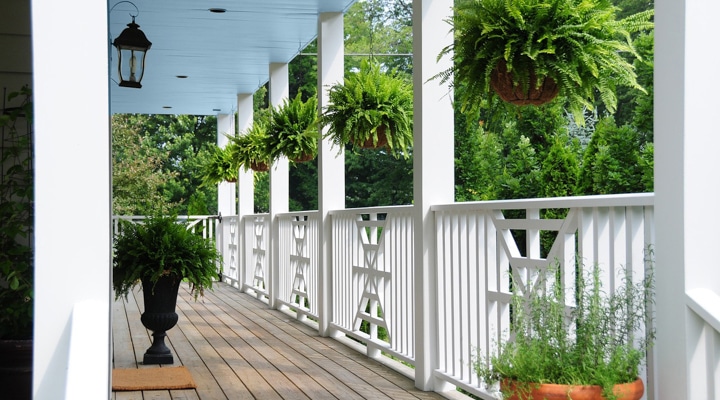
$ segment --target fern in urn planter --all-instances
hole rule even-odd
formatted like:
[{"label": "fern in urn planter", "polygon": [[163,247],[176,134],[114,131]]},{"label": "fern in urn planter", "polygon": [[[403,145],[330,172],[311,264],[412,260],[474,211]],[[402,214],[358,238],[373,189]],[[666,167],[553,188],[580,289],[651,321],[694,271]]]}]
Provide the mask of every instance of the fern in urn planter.
[{"label": "fern in urn planter", "polygon": [[386,147],[391,154],[396,157],[403,156],[407,158],[409,154],[408,149],[412,145],[413,135],[412,129],[413,117],[413,93],[411,83],[394,72],[383,72],[379,64],[364,59],[358,71],[347,76],[343,84],[335,84],[329,90],[329,104],[322,113],[321,123],[329,127],[325,137],[330,137],[335,145],[343,149],[348,142],[355,148],[375,148]]},{"label": "fern in urn planter", "polygon": [[558,95],[567,99],[569,109],[578,123],[582,122],[583,108],[593,109],[596,92],[610,112],[614,112],[617,102],[615,91],[617,84],[645,91],[637,82],[633,66],[624,55],[640,58],[632,43],[631,33],[653,28],[653,10],[640,12],[620,20],[616,19],[617,8],[608,0],[458,0],[449,22],[455,35],[455,43],[442,50],[439,57],[452,56],[453,66],[434,77],[444,82],[453,80],[467,85],[461,100],[463,107],[475,108],[486,95],[495,93],[504,100],[519,105],[539,105],[550,101]]},{"label": "fern in urn planter", "polygon": [[179,223],[176,216],[158,216],[150,216],[139,224],[121,220],[121,230],[114,240],[114,248],[112,278],[116,298],[126,297],[135,285],[142,283],[144,303],[144,311],[141,317],[141,321],[145,327],[153,331],[153,344],[146,352],[143,359],[143,364],[173,364],[172,354],[164,343],[165,333],[177,323],[178,317],[175,308],[180,281],[187,281],[195,299],[203,295],[205,290],[212,288],[213,281],[218,277],[218,269],[221,257],[213,242],[188,229],[187,223]]}]

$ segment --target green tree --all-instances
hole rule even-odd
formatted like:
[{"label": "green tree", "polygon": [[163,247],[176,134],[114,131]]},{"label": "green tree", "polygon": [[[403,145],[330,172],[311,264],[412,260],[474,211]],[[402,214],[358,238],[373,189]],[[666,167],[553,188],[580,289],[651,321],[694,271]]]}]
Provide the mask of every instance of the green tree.
[{"label": "green tree", "polygon": [[503,149],[502,144],[496,134],[486,131],[483,127],[484,121],[468,118],[457,118],[463,115],[456,112],[455,159],[455,193],[456,201],[476,201],[497,199],[501,190],[499,181],[497,177],[503,166],[504,161],[501,155]]},{"label": "green tree", "polygon": [[598,122],[595,132],[585,152],[576,193],[581,194],[635,193],[644,191],[646,186],[643,182],[644,172],[640,164],[641,156],[641,151],[644,146],[636,129],[630,126],[618,127],[612,117],[607,117]]},{"label": "green tree", "polygon": [[[571,140],[564,135],[555,135],[541,166],[539,177],[542,184],[540,191],[541,197],[565,197],[574,195],[579,171],[578,155],[579,151],[579,144],[577,140]],[[556,232],[542,231],[541,236],[541,256],[546,257],[557,235]],[[554,219],[565,218],[567,214],[567,209],[544,209],[541,217],[548,219]]]},{"label": "green tree", "polygon": [[412,167],[412,157],[396,159],[383,149],[369,150],[346,151],[346,204],[347,208],[393,205],[403,205],[412,203],[413,188]]},{"label": "green tree", "polygon": [[163,207],[170,208],[174,205],[166,203],[162,189],[165,183],[173,179],[175,174],[162,169],[167,153],[149,145],[149,141],[141,135],[145,118],[142,116],[126,114],[112,115],[111,123],[112,133],[112,167],[113,213],[121,215],[141,215],[148,214]]},{"label": "green tree", "polygon": [[[216,118],[207,116],[171,115],[114,115],[113,120],[113,158],[116,165],[115,172],[119,175],[114,178],[114,201],[118,207],[117,211],[125,214],[131,211],[135,203],[146,203],[148,206],[136,205],[134,213],[148,213],[161,207],[167,212],[182,214],[188,214],[191,196],[194,203],[193,208],[197,210],[207,210],[209,214],[217,212],[217,190],[213,187],[201,187],[201,173],[202,158],[208,154],[203,149],[216,141]],[[155,194],[159,190],[163,201],[158,201]],[[201,198],[205,201],[204,207],[197,204]],[[139,167],[145,163],[151,164]]]}]

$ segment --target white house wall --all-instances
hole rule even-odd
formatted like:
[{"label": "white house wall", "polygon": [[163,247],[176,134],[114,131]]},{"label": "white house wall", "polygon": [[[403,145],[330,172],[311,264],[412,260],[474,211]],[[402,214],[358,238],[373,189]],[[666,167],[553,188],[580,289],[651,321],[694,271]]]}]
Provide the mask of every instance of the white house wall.
[{"label": "white house wall", "polygon": [[[110,368],[111,246],[111,182],[107,2],[91,0],[34,0],[32,6],[33,85],[35,145],[35,305],[33,390],[35,399],[46,400],[65,398],[98,400],[109,397]],[[72,330],[89,334],[97,340],[84,346],[70,347]],[[81,368],[86,382],[81,389],[67,385],[68,375],[77,376],[75,367]],[[77,303],[98,311],[88,319],[73,317],[73,310]],[[82,39],[82,46],[66,46],[61,38]],[[72,222],[70,218],[79,218],[88,223]],[[69,364],[71,359],[79,364]]]}]

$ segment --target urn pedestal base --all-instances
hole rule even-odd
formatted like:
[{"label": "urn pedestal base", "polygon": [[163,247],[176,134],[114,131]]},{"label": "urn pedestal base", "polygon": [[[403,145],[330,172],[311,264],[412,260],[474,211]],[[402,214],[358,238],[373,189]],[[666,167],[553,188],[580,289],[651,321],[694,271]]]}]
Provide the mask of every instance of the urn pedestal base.
[{"label": "urn pedestal base", "polygon": [[153,332],[153,343],[146,351],[143,358],[143,364],[173,364],[174,360],[170,350],[165,343],[166,331],[175,326],[178,320],[178,315],[175,311],[178,289],[179,289],[180,279],[176,277],[163,276],[154,284],[148,280],[143,279],[143,295],[145,306],[145,311],[141,316],[141,322],[145,327]]},{"label": "urn pedestal base", "polygon": [[147,349],[142,360],[144,365],[153,364],[174,364],[174,359],[170,350],[166,345],[164,341],[166,335],[165,331],[153,333],[153,343],[151,347]]}]

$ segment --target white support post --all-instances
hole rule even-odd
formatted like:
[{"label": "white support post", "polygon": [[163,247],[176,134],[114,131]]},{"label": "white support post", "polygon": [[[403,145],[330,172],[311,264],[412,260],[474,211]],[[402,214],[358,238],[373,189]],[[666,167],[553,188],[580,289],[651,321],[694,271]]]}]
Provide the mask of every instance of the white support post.
[{"label": "white support post", "polygon": [[[318,176],[319,182],[318,207],[320,218],[318,260],[319,270],[318,317],[319,335],[324,336],[330,336],[330,323],[332,319],[332,235],[332,226],[329,211],[335,209],[343,209],[345,205],[345,160],[344,153],[338,153],[338,148],[333,148],[330,140],[325,139],[319,141],[318,158]],[[342,81],[344,76],[344,22],[342,13],[324,13],[319,15],[318,24],[318,99],[320,112],[326,107],[329,101],[328,86]]]},{"label": "white support post", "polygon": [[[111,212],[111,151],[110,140],[108,2],[88,0],[33,0],[31,4],[34,120],[34,230],[34,284],[33,398],[37,400],[63,399],[68,390],[68,370],[75,376],[82,375],[87,383],[81,396],[74,399],[110,399],[111,305],[111,249],[112,235]],[[71,347],[73,308],[82,303],[94,303],[92,322],[84,333],[97,339],[93,348]],[[58,37],[83,37],[82,51],[74,52],[71,62],[59,62],[65,58],[62,46],[58,46]],[[62,216],[80,216],[93,225],[60,223]],[[77,18],[78,10],[83,10],[82,24],[67,24]],[[78,76],[78,66],[82,66],[82,79],[69,79]],[[82,102],[82,112],[78,112],[78,102]],[[82,362],[69,366],[71,360]]]},{"label": "white support post", "polygon": [[[287,157],[281,157],[272,166],[270,172],[270,204],[269,208],[270,226],[270,254],[268,263],[269,275],[269,307],[277,308],[279,286],[280,236],[277,214],[289,211],[289,165]],[[269,103],[271,107],[277,107],[287,100],[289,95],[289,76],[287,63],[271,63],[269,73]]]},{"label": "white support post", "polygon": [[448,85],[440,85],[437,80],[428,81],[431,77],[451,66],[448,56],[437,62],[437,56],[444,47],[452,43],[453,38],[445,21],[452,13],[453,0],[413,0],[413,41],[414,127],[414,194],[415,230],[414,234],[415,292],[415,314],[416,354],[415,386],[422,390],[445,391],[447,387],[436,383],[432,376],[437,364],[437,314],[436,261],[435,225],[433,215],[430,211],[431,204],[454,202],[454,118],[452,103],[453,95]]},{"label": "white support post", "polygon": [[720,169],[720,159],[716,155],[720,142],[716,118],[715,95],[720,89],[720,81],[706,78],[707,66],[720,62],[716,37],[720,32],[715,16],[720,12],[720,2],[699,0],[658,0],[655,4],[655,108],[654,112],[655,170],[655,208],[656,222],[655,270],[656,276],[656,320],[657,326],[655,399],[704,399],[715,398],[708,387],[702,383],[706,375],[693,376],[694,371],[708,372],[702,360],[708,350],[704,343],[700,343],[693,317],[687,306],[687,291],[702,287],[720,294],[720,264],[712,251],[720,240],[720,214],[715,211],[720,193],[720,181],[711,173]]},{"label": "white support post", "polygon": [[[246,265],[247,256],[247,252],[252,250],[246,249],[245,224],[244,217],[254,213],[254,173],[249,169],[241,168],[238,175],[238,229],[240,249],[238,256],[238,284],[241,291],[245,282],[246,270],[255,267]],[[253,120],[253,94],[239,94],[237,98],[238,100],[238,128],[239,134],[245,134],[247,130],[252,126]]]},{"label": "white support post", "polygon": [[[218,212],[222,215],[232,215],[235,213],[236,191],[236,185],[232,182],[222,182],[218,184]],[[217,144],[220,148],[224,148],[228,144],[229,140],[226,135],[235,136],[235,122],[233,114],[221,114],[217,116]]]},{"label": "white support post", "polygon": [[[235,214],[237,190],[236,183],[227,181],[218,183],[218,191],[217,208],[219,216],[229,216]],[[224,148],[229,142],[228,136],[235,136],[236,134],[234,114],[219,114],[217,117],[217,144],[220,148]],[[219,235],[216,234],[217,239],[216,246],[223,256],[222,274],[229,274],[231,261],[226,252],[228,250],[227,243],[230,232],[221,221],[217,228]]]}]

